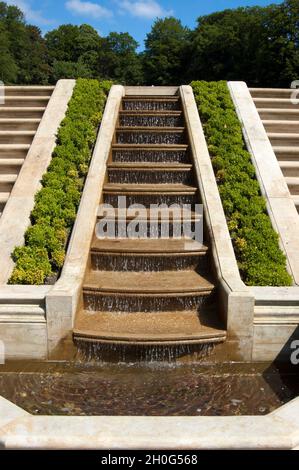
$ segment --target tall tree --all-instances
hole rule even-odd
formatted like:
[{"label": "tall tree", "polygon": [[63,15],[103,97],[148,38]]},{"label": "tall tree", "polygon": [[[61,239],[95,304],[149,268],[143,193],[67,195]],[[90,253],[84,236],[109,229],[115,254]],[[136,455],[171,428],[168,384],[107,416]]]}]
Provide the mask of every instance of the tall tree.
[{"label": "tall tree", "polygon": [[8,34],[5,28],[0,21],[0,80],[6,84],[14,83],[16,81],[18,72],[18,68],[10,51],[10,43]]},{"label": "tall tree", "polygon": [[146,81],[149,84],[158,84],[163,85],[174,84],[179,84],[184,81],[187,59],[188,61],[188,52],[190,45],[190,30],[182,25],[181,21],[173,17],[156,20],[150,32],[147,36],[145,43],[145,50],[143,58]]},{"label": "tall tree", "polygon": [[112,79],[124,84],[138,84],[142,83],[143,79],[142,64],[137,52],[138,43],[127,33],[120,33],[112,32],[105,38],[103,38],[98,60],[98,70],[100,77]]}]

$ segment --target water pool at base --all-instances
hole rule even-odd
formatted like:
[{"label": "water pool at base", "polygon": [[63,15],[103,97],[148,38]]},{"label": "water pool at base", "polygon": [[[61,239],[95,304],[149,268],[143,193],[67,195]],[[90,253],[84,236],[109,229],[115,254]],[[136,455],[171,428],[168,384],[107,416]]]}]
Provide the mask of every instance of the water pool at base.
[{"label": "water pool at base", "polygon": [[299,395],[299,376],[297,368],[289,369],[261,364],[243,364],[239,363],[221,364],[162,364],[158,363],[146,364],[90,364],[58,362],[33,363],[12,363],[0,367],[0,395],[35,415],[94,415],[199,416],[242,415],[265,415]]}]

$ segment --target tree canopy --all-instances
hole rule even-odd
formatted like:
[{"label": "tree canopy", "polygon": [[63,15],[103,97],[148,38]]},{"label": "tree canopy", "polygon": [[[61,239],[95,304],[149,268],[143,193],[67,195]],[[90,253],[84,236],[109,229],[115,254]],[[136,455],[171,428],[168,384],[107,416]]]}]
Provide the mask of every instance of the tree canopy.
[{"label": "tree canopy", "polygon": [[170,17],[155,20],[146,38],[144,51],[138,51],[139,45],[128,32],[112,32],[104,38],[91,26],[87,24],[78,25],[66,24],[62,25],[43,36],[39,28],[26,23],[23,12],[17,7],[0,2],[0,80],[10,84],[41,84],[54,83],[61,78],[93,78],[110,79],[116,82],[126,84],[171,85],[187,83],[193,80],[244,80],[251,86],[289,86],[292,81],[299,78],[299,0],[285,0],[284,2],[263,7],[253,7],[230,9],[199,17],[195,29],[191,30],[183,25],[180,20]]}]

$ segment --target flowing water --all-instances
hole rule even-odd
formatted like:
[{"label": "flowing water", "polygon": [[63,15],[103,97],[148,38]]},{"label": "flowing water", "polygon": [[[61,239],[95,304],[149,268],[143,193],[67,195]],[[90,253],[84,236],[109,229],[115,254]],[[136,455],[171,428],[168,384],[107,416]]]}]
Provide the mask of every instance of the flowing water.
[{"label": "flowing water", "polygon": [[125,150],[126,149],[118,150],[113,150],[113,161],[121,163],[145,162],[164,163],[184,163],[188,162],[188,153],[184,150],[156,150],[152,149],[148,150],[139,149],[135,149]]},{"label": "flowing water", "polygon": [[37,415],[108,415],[189,416],[248,415],[265,415],[299,394],[298,373],[290,371],[280,371],[273,366],[246,364],[183,364],[179,365],[150,363],[146,364],[129,364],[85,363],[76,362],[72,363],[31,363],[0,366],[0,394],[31,413]]},{"label": "flowing water", "polygon": [[159,116],[151,115],[153,116],[131,115],[125,115],[120,117],[120,125],[127,127],[180,127],[182,124],[182,118],[179,116]]}]

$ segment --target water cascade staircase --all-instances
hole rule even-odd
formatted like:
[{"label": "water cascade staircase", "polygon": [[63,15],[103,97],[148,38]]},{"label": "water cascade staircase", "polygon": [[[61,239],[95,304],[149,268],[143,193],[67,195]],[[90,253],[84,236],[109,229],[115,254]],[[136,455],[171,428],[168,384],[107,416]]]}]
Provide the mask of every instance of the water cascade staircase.
[{"label": "water cascade staircase", "polygon": [[52,86],[7,86],[5,90],[4,102],[0,106],[0,217],[29,150],[37,129],[54,89]]},{"label": "water cascade staircase", "polygon": [[[263,89],[251,88],[250,91],[276,156],[295,204],[299,213],[299,90],[287,89]],[[293,92],[297,93],[292,98]]]},{"label": "water cascade staircase", "polygon": [[[148,212],[151,204],[192,204],[188,214],[189,223],[192,228],[201,216],[193,210],[194,203],[200,203],[199,192],[194,175],[184,118],[179,96],[127,96],[123,99],[107,168],[106,180],[103,193],[103,201],[117,208],[118,196],[126,196],[127,205],[139,203],[146,207],[144,218],[144,237],[139,239],[114,238],[93,239],[82,292],[82,302],[75,319],[74,338],[76,343],[88,342],[106,344],[138,345],[147,346],[192,345],[223,342],[226,337],[226,332],[218,314],[218,303],[207,236],[204,245],[194,240],[174,237],[178,224],[181,231],[182,221],[175,213],[171,219],[170,238],[164,238],[161,216],[157,213],[155,238],[148,238],[149,233],[153,233],[148,220]],[[124,215],[116,211],[118,221],[125,216],[127,226],[134,216],[128,209]]]}]

